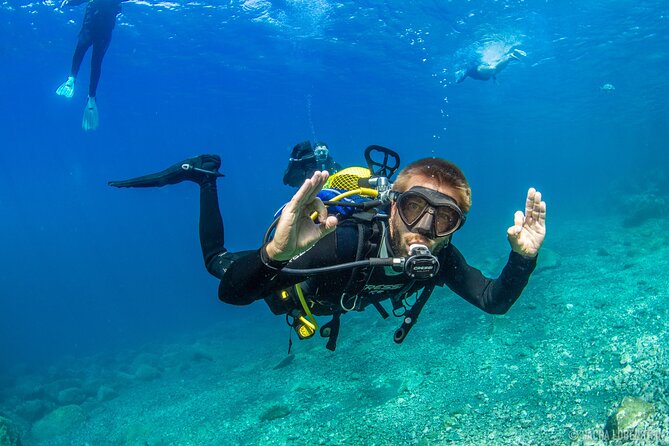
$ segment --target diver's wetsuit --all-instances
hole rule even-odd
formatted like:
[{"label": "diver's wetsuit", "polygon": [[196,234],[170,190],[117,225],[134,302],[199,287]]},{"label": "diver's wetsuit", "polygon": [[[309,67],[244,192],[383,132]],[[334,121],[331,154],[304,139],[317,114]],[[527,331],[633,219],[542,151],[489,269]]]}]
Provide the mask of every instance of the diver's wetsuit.
[{"label": "diver's wetsuit", "polygon": [[71,72],[71,76],[76,77],[79,71],[84,55],[92,45],[91,68],[89,90],[89,97],[95,97],[101,73],[102,61],[111,41],[112,32],[115,26],[116,17],[121,11],[121,3],[129,0],[69,0],[67,5],[79,5],[88,1],[76,48],[73,57]]},{"label": "diver's wetsuit", "polygon": [[[490,79],[496,80],[496,75],[504,69],[509,64],[511,60],[519,60],[513,51],[506,54],[496,61],[491,63],[481,61],[477,61],[469,65],[464,71],[460,71],[455,82],[460,83],[464,81],[466,77],[478,80],[486,81]],[[522,52],[523,56],[526,53]]]},{"label": "diver's wetsuit", "polygon": [[[286,309],[278,297],[278,292],[300,282],[306,297],[315,303],[311,310],[316,315],[344,313],[341,303],[349,310],[359,310],[372,303],[391,298],[395,303],[419,291],[428,285],[447,286],[464,299],[488,313],[499,314],[505,313],[519,297],[536,265],[536,259],[527,259],[512,251],[509,259],[499,278],[493,280],[485,277],[479,270],[469,266],[459,251],[451,243],[438,253],[440,268],[438,274],[432,279],[424,281],[413,281],[403,274],[391,273],[383,267],[375,267],[370,274],[361,276],[367,281],[362,284],[350,282],[352,275],[350,270],[317,275],[309,278],[281,273],[281,268],[288,262],[273,262],[265,257],[264,248],[234,253],[227,252],[223,246],[224,240],[223,225],[218,206],[215,181],[201,185],[200,238],[206,266],[210,273],[221,280],[219,287],[219,298],[224,302],[237,305],[245,305],[264,298],[272,311],[277,314],[285,313]],[[359,223],[352,220],[341,221],[336,230],[321,240],[309,250],[290,262],[290,268],[313,268],[355,261],[358,256],[360,229],[364,238],[370,238],[368,228],[374,224],[380,229],[387,228],[387,222],[380,220],[374,223]],[[378,248],[369,253],[364,253],[363,258],[378,255]],[[348,295],[342,298],[342,293],[349,291]]]}]

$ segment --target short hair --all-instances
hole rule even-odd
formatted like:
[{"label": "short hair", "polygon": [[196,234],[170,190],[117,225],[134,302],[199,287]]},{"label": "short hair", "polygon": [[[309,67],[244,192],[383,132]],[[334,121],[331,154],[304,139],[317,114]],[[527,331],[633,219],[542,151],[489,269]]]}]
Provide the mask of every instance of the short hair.
[{"label": "short hair", "polygon": [[472,201],[471,196],[471,189],[467,180],[460,168],[451,162],[440,158],[423,158],[409,164],[400,171],[393,185],[393,190],[400,192],[405,192],[408,188],[410,181],[416,177],[423,177],[429,179],[435,179],[439,185],[446,185],[452,187],[458,192],[458,196],[452,197],[456,200],[462,211],[466,213],[470,210]]}]

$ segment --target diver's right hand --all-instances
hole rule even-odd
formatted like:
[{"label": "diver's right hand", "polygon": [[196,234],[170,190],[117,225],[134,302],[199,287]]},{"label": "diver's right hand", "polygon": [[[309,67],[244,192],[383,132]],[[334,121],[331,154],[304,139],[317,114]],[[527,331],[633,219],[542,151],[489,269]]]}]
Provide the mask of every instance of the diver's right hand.
[{"label": "diver's right hand", "polygon": [[[327,171],[315,171],[311,178],[306,180],[290,201],[283,209],[274,234],[274,238],[264,247],[270,259],[278,261],[286,261],[305,251],[323,237],[335,229],[338,222],[337,218],[333,216],[328,216],[326,207],[317,195],[325,184],[329,176]],[[311,214],[316,211],[318,223],[311,219]]]}]

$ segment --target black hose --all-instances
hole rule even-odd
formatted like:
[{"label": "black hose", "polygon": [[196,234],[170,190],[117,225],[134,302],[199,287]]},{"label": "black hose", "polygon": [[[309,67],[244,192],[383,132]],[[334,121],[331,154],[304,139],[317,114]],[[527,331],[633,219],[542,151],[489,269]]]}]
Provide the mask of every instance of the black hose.
[{"label": "black hose", "polygon": [[370,259],[351,262],[341,264],[322,267],[301,269],[295,268],[282,268],[280,272],[290,275],[313,275],[360,267],[364,267],[369,266],[373,267],[378,266],[393,266],[395,259],[391,258],[370,258]]}]

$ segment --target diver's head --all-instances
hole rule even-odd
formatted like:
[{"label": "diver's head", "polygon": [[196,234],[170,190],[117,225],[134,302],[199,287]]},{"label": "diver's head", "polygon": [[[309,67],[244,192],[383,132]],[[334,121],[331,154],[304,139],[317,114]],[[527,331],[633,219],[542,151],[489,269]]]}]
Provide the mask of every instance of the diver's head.
[{"label": "diver's head", "polygon": [[329,150],[327,144],[323,142],[317,142],[314,147],[314,155],[317,162],[321,163],[325,162],[328,157],[329,153]]},{"label": "diver's head", "polygon": [[395,199],[391,205],[390,220],[391,245],[396,256],[406,256],[412,243],[426,245],[431,252],[436,253],[449,242],[452,234],[463,225],[471,205],[471,190],[461,170],[451,162],[436,158],[426,158],[410,164],[400,172],[393,186]]}]

